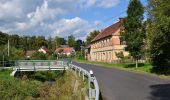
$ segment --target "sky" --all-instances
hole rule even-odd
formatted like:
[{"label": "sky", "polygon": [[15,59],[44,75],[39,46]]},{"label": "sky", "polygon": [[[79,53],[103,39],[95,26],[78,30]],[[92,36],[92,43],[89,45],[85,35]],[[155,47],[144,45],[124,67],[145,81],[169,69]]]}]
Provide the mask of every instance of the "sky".
[{"label": "sky", "polygon": [[[57,36],[66,38],[70,35],[75,35],[76,39],[80,39],[85,40],[86,37],[89,33],[90,32],[94,30],[100,30],[114,23],[119,20],[119,18],[125,17],[126,15],[126,11],[128,6],[129,0],[0,0],[0,31],[10,34],[27,35],[42,35],[46,37],[50,37],[49,36],[53,37]],[[147,0],[141,0],[142,4],[146,7]]]}]

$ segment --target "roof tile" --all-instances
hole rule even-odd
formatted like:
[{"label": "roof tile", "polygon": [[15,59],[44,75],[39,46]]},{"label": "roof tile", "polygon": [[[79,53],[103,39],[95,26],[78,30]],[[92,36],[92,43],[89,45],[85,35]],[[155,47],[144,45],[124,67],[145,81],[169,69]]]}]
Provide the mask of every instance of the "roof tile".
[{"label": "roof tile", "polygon": [[91,42],[95,42],[96,41],[104,38],[112,35],[113,34],[121,27],[124,20],[122,17],[119,21],[106,28],[94,38]]}]

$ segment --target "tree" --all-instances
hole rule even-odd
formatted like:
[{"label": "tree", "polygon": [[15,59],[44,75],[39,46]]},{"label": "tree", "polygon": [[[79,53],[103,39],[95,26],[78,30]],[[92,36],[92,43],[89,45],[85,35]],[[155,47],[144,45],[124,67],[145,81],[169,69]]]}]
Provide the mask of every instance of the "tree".
[{"label": "tree", "polygon": [[33,53],[33,54],[31,58],[31,59],[36,60],[47,60],[47,55],[41,52],[37,52]]},{"label": "tree", "polygon": [[28,42],[28,46],[29,50],[35,50],[39,48],[36,41],[36,36],[30,36],[32,37],[27,37]]},{"label": "tree", "polygon": [[[25,53],[27,52],[25,51],[27,51],[29,47],[28,46],[28,37],[26,36],[22,36],[24,37],[20,37],[19,42],[20,44],[19,45],[21,46]],[[33,45],[33,44],[32,43],[32,45]]]},{"label": "tree", "polygon": [[37,36],[36,41],[38,49],[39,48],[43,46],[46,46],[47,48],[47,42],[44,36]]},{"label": "tree", "polygon": [[8,40],[8,34],[1,32],[0,33],[0,45],[4,45],[7,44]]},{"label": "tree", "polygon": [[54,42],[55,40],[55,47],[60,47],[61,45],[65,45],[66,44],[66,40],[63,38],[59,38],[61,37],[56,36]]},{"label": "tree", "polygon": [[77,41],[76,39],[76,45],[75,50],[77,51],[81,51],[82,46],[84,45],[82,40],[78,39]]},{"label": "tree", "polygon": [[17,35],[10,35],[9,37],[10,45],[15,46],[13,47],[19,48],[19,36]]},{"label": "tree", "polygon": [[48,49],[52,49],[52,44],[53,46],[52,42],[53,42],[51,37],[52,36],[48,37],[47,44],[48,45]]},{"label": "tree", "polygon": [[149,19],[150,23],[149,23],[147,31],[149,35],[150,42],[150,50],[152,63],[154,67],[154,70],[157,72],[165,74],[170,74],[170,12],[170,0],[149,0]]},{"label": "tree", "polygon": [[71,36],[68,36],[68,43],[69,47],[74,47],[75,49],[76,44],[75,37],[73,35],[69,35]]},{"label": "tree", "polygon": [[95,30],[91,32],[90,32],[86,39],[86,45],[89,45],[94,38],[101,32],[99,31]]},{"label": "tree", "polygon": [[119,52],[115,52],[116,57],[119,58],[123,63],[124,61],[124,57],[125,59],[123,52],[121,51]]},{"label": "tree", "polygon": [[143,19],[144,9],[140,1],[138,0],[130,0],[130,1],[127,12],[127,17],[126,17],[124,25],[125,29],[123,33],[122,34],[122,39],[126,41],[127,47],[126,46],[125,50],[129,51],[130,55],[133,57],[136,62],[136,69],[138,66],[138,60],[142,57],[143,51],[142,53],[142,48],[144,44],[144,42],[145,32],[144,34],[142,27],[143,29]]}]

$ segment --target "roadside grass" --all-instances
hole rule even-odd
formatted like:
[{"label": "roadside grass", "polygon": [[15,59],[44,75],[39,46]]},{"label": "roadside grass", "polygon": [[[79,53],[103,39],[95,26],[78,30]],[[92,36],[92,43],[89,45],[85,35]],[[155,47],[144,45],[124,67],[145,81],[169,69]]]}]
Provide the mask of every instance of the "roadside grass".
[{"label": "roadside grass", "polygon": [[102,67],[113,68],[115,68],[119,69],[133,72],[140,73],[148,74],[157,75],[163,78],[170,78],[170,75],[159,74],[152,72],[152,70],[153,66],[149,63],[139,63],[139,64],[138,68],[136,68],[134,63],[122,64],[112,64],[114,63],[110,64],[112,63],[101,62],[89,61],[82,59],[75,59],[76,62],[90,64],[94,65],[98,65]]},{"label": "roadside grass", "polygon": [[[85,96],[81,89],[85,87],[81,78],[76,76],[75,73],[76,72],[67,71],[63,73],[51,72],[45,72],[31,73],[25,74],[27,73],[20,73],[19,76],[15,77],[10,76],[11,70],[0,70],[0,98],[4,100],[36,100],[34,99],[39,100],[84,100],[84,96]],[[75,86],[75,82],[77,79],[78,83],[78,84],[76,88],[76,91],[74,91]]]}]

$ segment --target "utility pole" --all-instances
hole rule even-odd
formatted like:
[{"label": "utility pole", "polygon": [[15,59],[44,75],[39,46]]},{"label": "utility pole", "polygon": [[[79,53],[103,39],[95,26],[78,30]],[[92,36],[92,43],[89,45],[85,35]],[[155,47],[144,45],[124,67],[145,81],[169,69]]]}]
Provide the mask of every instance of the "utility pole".
[{"label": "utility pole", "polygon": [[80,46],[81,48],[81,57],[82,55],[82,45]]},{"label": "utility pole", "polygon": [[8,58],[9,56],[9,39],[8,41]]},{"label": "utility pole", "polygon": [[3,68],[4,66],[4,52],[3,54]]}]

